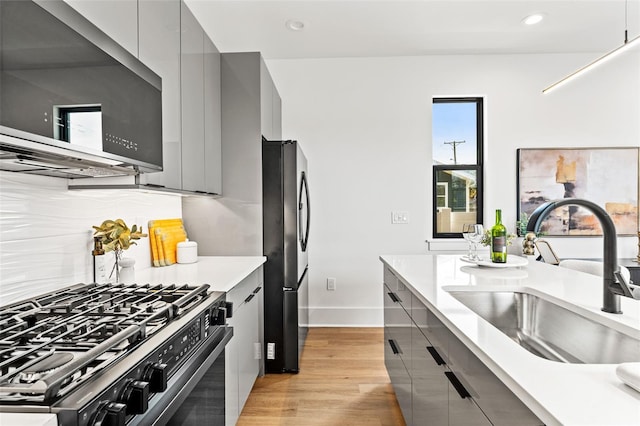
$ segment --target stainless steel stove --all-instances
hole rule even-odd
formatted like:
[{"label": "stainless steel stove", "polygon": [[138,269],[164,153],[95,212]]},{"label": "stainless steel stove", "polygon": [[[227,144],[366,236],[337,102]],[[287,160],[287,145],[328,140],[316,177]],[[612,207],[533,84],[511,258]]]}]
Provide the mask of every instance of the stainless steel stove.
[{"label": "stainless steel stove", "polygon": [[[59,425],[97,426],[184,423],[189,416],[187,403],[190,393],[220,357],[224,363],[224,347],[232,335],[232,329],[225,324],[231,306],[225,302],[224,293],[209,291],[209,286],[117,285],[84,284],[69,287],[0,308],[0,412],[56,412]],[[224,420],[224,402],[217,412],[206,414]],[[224,367],[217,380],[224,394]],[[173,416],[180,411],[180,418],[178,422]]]}]

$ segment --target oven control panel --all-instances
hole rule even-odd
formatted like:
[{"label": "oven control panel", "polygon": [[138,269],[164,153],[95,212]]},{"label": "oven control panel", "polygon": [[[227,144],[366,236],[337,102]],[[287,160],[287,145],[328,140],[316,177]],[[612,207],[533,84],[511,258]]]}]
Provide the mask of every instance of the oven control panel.
[{"label": "oven control panel", "polygon": [[[87,398],[91,400],[78,410],[76,417],[72,411],[61,409],[57,410],[59,424],[85,426],[123,426],[131,421],[134,416],[143,416],[147,410],[149,401],[155,394],[165,392],[171,384],[171,377],[204,342],[222,329],[217,324],[220,319],[221,312],[224,319],[226,307],[226,301],[217,301],[201,311],[199,315],[191,320],[154,349],[145,349],[148,353],[142,357],[137,356],[136,364],[123,375],[116,379],[102,392],[97,395],[88,391]],[[102,373],[102,379],[106,378],[112,371],[108,369]],[[136,354],[142,347],[135,350]],[[134,357],[133,353],[127,356]]]}]

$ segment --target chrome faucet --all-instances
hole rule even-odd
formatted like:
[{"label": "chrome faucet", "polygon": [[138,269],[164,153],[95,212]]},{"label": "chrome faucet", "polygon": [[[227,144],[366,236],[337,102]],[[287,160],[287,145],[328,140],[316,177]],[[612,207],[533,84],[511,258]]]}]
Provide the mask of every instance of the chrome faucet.
[{"label": "chrome faucet", "polygon": [[640,301],[640,286],[634,285],[632,281],[627,282],[620,272],[617,260],[616,230],[612,219],[604,209],[591,201],[575,198],[567,198],[547,202],[539,206],[530,216],[527,227],[527,231],[537,233],[543,220],[556,208],[566,205],[582,206],[591,211],[598,219],[601,225],[604,237],[603,260],[603,302],[602,311],[621,315],[620,304],[620,296],[629,297]]}]

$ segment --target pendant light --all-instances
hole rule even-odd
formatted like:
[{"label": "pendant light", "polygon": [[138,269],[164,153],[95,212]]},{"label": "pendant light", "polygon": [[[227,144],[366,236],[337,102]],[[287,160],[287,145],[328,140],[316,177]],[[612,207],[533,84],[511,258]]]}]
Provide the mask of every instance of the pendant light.
[{"label": "pendant light", "polygon": [[563,85],[603,63],[608,61],[634,46],[636,45],[640,45],[640,35],[631,40],[628,40],[627,21],[627,1],[625,1],[625,22],[624,41],[623,45],[609,52],[590,63],[544,89],[541,93],[546,94]]}]

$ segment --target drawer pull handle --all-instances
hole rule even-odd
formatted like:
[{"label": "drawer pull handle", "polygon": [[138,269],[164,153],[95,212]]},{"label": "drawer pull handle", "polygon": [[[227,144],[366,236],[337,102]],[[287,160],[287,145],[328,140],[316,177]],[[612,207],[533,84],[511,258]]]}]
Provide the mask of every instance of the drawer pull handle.
[{"label": "drawer pull handle", "polygon": [[395,293],[391,292],[388,293],[388,294],[392,301],[395,303],[401,302],[401,300]]},{"label": "drawer pull handle", "polygon": [[252,300],[255,296],[255,293],[253,293],[249,295],[244,301],[246,303],[247,303]]},{"label": "drawer pull handle", "polygon": [[427,346],[426,348],[429,353],[430,353],[437,365],[445,365],[446,363],[444,360],[433,346]]},{"label": "drawer pull handle", "polygon": [[253,292],[253,294],[256,294],[260,292],[262,288],[261,286],[257,287]]},{"label": "drawer pull handle", "polygon": [[389,339],[388,341],[394,354],[397,355],[402,353],[401,349],[393,339]]},{"label": "drawer pull handle", "polygon": [[459,380],[453,372],[446,372],[444,373],[460,396],[463,399],[471,397],[470,393],[467,390],[464,386]]}]

